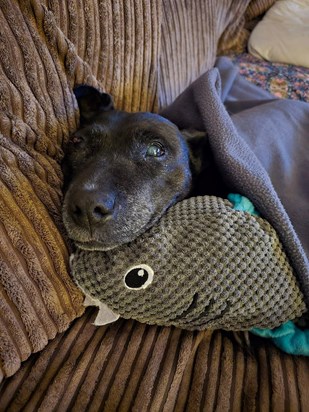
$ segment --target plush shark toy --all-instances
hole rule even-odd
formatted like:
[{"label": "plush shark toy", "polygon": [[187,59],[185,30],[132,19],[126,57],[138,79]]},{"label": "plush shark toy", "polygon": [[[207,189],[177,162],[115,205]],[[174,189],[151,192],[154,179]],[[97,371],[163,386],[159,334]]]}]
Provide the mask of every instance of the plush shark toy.
[{"label": "plush shark toy", "polygon": [[303,296],[281,243],[275,231],[266,220],[256,215],[252,204],[245,197],[230,196],[232,202],[217,197],[207,196],[190,198],[174,205],[156,225],[132,242],[108,251],[87,251],[78,249],[71,260],[72,276],[86,295],[85,305],[98,305],[99,309],[95,324],[100,325],[114,321],[119,317],[132,318],[145,323],[179,327],[185,329],[194,330],[223,328],[229,330],[248,330],[252,328],[275,328],[288,321],[299,317],[307,310],[304,301]]}]

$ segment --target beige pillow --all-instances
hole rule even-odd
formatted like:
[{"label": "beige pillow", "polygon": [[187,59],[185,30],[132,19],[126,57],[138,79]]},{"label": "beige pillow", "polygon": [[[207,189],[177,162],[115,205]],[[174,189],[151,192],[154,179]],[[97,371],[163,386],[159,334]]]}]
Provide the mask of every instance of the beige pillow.
[{"label": "beige pillow", "polygon": [[261,22],[255,27],[249,39],[248,48],[250,53],[258,57],[274,62],[285,63],[309,67],[309,0],[279,0],[270,8]]}]

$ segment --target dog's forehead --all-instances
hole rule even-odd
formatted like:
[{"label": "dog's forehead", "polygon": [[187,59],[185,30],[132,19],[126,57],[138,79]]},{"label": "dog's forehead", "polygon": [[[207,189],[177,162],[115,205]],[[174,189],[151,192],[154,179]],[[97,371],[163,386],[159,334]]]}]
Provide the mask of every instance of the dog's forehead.
[{"label": "dog's forehead", "polygon": [[146,125],[153,126],[162,126],[168,128],[177,129],[177,127],[167,119],[159,115],[154,113],[144,112],[139,112],[135,113],[128,113],[129,121],[133,124],[141,124],[145,125],[146,128],[148,126]]},{"label": "dog's forehead", "polygon": [[139,112],[133,113],[118,111],[111,111],[104,114],[97,119],[97,125],[102,128],[102,132],[106,131],[121,132],[134,132],[137,130],[146,130],[154,132],[158,131],[158,132],[170,134],[171,133],[175,134],[178,132],[178,128],[172,123],[168,120],[159,115],[153,113],[145,112]]}]

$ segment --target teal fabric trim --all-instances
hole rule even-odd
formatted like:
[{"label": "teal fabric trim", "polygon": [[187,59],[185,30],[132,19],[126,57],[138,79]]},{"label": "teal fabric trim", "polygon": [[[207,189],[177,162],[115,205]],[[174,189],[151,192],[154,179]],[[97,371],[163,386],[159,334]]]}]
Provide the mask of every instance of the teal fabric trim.
[{"label": "teal fabric trim", "polygon": [[277,328],[273,329],[264,329],[254,328],[249,331],[254,334],[263,337],[267,338],[271,338],[274,344],[283,351],[289,354],[298,355],[309,356],[309,329],[305,330],[299,329],[292,321],[288,321],[282,325]]},{"label": "teal fabric trim", "polygon": [[253,215],[258,216],[260,215],[258,211],[255,208],[252,202],[247,198],[241,195],[237,194],[229,194],[227,197],[233,205],[233,209],[235,210],[247,212]]},{"label": "teal fabric trim", "polygon": [[[270,338],[275,345],[283,351],[289,354],[298,355],[309,356],[309,329],[305,330],[300,329],[291,321],[289,321],[273,329],[264,329],[254,328],[249,331],[254,334],[264,338]],[[250,200],[245,197],[238,194],[229,194],[228,199],[233,205],[233,209],[245,212],[251,213],[252,215],[259,216],[259,214]]]}]

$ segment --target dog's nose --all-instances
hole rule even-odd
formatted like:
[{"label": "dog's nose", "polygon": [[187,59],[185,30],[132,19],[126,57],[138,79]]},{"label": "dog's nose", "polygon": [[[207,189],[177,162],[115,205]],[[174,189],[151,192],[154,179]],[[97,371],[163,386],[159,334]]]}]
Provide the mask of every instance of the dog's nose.
[{"label": "dog's nose", "polygon": [[114,196],[105,194],[98,194],[94,192],[82,193],[77,192],[71,199],[71,213],[72,217],[76,223],[80,226],[89,227],[87,226],[93,227],[97,225],[101,224],[105,222],[112,217],[114,206],[115,201]]}]

